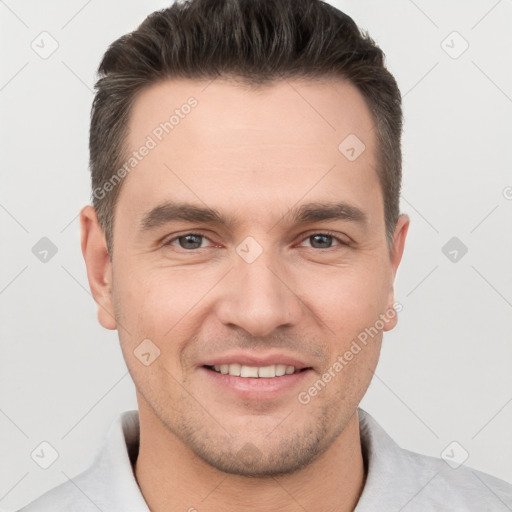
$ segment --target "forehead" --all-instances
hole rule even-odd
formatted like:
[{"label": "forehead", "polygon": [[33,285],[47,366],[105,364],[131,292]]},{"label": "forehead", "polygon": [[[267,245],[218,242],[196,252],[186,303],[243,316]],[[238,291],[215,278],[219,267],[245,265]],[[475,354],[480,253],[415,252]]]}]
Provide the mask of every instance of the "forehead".
[{"label": "forehead", "polygon": [[131,109],[126,146],[128,154],[145,146],[150,147],[125,179],[120,196],[128,199],[132,208],[142,212],[156,203],[173,198],[206,202],[213,207],[226,206],[226,198],[230,197],[234,206],[258,205],[261,210],[277,202],[295,203],[308,193],[310,200],[326,199],[337,200],[340,192],[355,195],[371,194],[378,182],[373,119],[364,98],[352,84],[339,80],[322,81],[285,80],[256,88],[225,80],[217,79],[212,81],[168,80],[152,85],[140,93]]},{"label": "forehead", "polygon": [[[132,107],[129,123],[130,127],[129,146],[133,148],[144,135],[153,134],[155,138],[178,139],[185,137],[200,138],[202,145],[216,144],[224,136],[229,135],[233,145],[243,142],[269,142],[284,143],[303,142],[309,145],[316,144],[323,139],[328,145],[353,132],[371,145],[373,120],[365,100],[355,86],[344,80],[283,80],[267,85],[250,87],[234,81],[219,78],[211,81],[181,80],[167,80],[152,85],[140,92]],[[173,126],[170,132],[160,133],[159,126],[168,122]],[[231,146],[226,139],[225,147]],[[189,107],[189,103],[194,103],[195,107]],[[200,123],[193,121],[200,118]]]}]

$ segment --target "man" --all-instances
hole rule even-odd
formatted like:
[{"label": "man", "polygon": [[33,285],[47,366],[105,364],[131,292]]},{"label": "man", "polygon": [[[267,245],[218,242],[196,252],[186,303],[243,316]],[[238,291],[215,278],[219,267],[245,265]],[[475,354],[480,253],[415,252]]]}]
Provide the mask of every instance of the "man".
[{"label": "man", "polygon": [[93,204],[81,210],[82,248],[101,326],[118,330],[123,355],[137,390],[138,410],[125,413],[114,423],[92,467],[27,506],[24,511],[276,511],[512,510],[512,485],[465,467],[454,470],[443,461],[400,449],[367,413],[359,408],[378,361],[383,333],[395,326],[400,305],[394,301],[393,285],[410,221],[399,213],[402,114],[399,87],[384,65],[384,54],[345,14],[317,0],[194,0],[151,14],[138,29],[113,43],[103,58],[91,120],[90,146]]}]

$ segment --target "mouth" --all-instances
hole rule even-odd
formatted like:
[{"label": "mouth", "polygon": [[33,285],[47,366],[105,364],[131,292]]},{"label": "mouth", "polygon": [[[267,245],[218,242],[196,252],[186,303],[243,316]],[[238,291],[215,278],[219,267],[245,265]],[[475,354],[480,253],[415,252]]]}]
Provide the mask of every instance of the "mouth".
[{"label": "mouth", "polygon": [[225,375],[230,375],[235,377],[250,378],[261,378],[268,379],[282,377],[286,375],[291,375],[303,372],[311,369],[311,367],[300,368],[290,365],[281,364],[262,366],[250,366],[237,363],[230,363],[232,364],[210,365],[204,365],[203,367],[209,370]]},{"label": "mouth", "polygon": [[273,403],[282,405],[284,400],[293,399],[293,392],[298,393],[310,382],[317,370],[298,354],[270,351],[257,351],[234,352],[228,351],[202,361],[198,367],[200,379],[204,379],[202,385],[205,393],[211,393],[212,399],[226,403],[237,403],[231,400],[243,400],[245,404],[251,402],[258,407],[263,401],[267,404]]},{"label": "mouth", "polygon": [[234,397],[257,404],[274,402],[276,404],[281,403],[283,399],[292,399],[292,393],[296,393],[305,388],[314,371],[312,367],[296,367],[291,365],[277,364],[273,365],[257,366],[244,365],[239,363],[204,365],[199,368],[204,379],[204,389],[212,393],[212,397],[223,402],[230,401]]}]

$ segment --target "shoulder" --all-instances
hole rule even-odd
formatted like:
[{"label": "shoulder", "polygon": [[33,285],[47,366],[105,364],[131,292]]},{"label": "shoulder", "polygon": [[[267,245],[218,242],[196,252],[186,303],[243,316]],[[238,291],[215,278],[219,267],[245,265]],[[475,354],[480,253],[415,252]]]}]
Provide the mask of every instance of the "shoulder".
[{"label": "shoulder", "polygon": [[73,479],[63,483],[51,489],[18,511],[19,512],[62,512],[66,511],[83,512],[98,512],[98,507],[80,488],[80,481],[82,478],[82,474]]},{"label": "shoulder", "polygon": [[436,511],[447,510],[475,511],[512,511],[512,485],[500,479],[467,466],[452,467],[443,460],[439,458],[432,457],[401,449],[404,460],[408,461],[410,473],[413,479],[417,479],[417,493],[411,497],[410,506],[403,510],[428,510],[427,506]]},{"label": "shoulder", "polygon": [[490,511],[512,511],[512,485],[492,476],[463,465],[449,464],[443,459],[420,454],[401,448],[367,412],[359,409],[359,416],[362,448],[367,466],[367,479],[356,512],[363,512],[374,510],[400,510],[404,512],[449,511],[479,512]]},{"label": "shoulder", "polygon": [[139,488],[133,472],[132,464],[138,450],[139,434],[139,425],[137,411],[126,411],[117,416],[110,426],[109,430],[90,467],[76,476],[55,487],[27,505],[17,512],[72,512],[126,511],[149,512]]}]

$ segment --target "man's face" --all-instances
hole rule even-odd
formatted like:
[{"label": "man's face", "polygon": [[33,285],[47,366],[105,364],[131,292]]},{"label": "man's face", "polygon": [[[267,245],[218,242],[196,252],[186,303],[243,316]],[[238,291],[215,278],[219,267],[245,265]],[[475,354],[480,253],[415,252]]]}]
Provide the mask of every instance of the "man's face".
[{"label": "man's face", "polygon": [[[385,237],[383,197],[376,171],[376,134],[370,112],[358,90],[343,81],[319,83],[290,81],[252,90],[226,81],[201,82],[184,80],[163,82],[144,91],[135,101],[130,118],[127,146],[133,152],[151,138],[157,143],[125,178],[116,209],[110,309],[117,323],[100,314],[104,327],[118,328],[122,350],[137,390],[141,421],[157,422],[195,454],[220,470],[241,474],[275,474],[297,470],[324,452],[346,428],[367,388],[378,360],[383,330],[393,328],[393,279],[401,254],[408,222],[400,219],[391,252]],[[170,203],[215,211],[218,217],[177,215],[178,208],[156,208]],[[261,375],[281,374],[285,366],[294,366],[297,373],[271,377],[243,377],[235,374],[256,375],[255,367],[268,367]],[[169,133],[157,129],[176,109],[180,110]],[[367,328],[374,328],[365,345],[358,340],[359,352],[352,343]],[[192,96],[197,102],[192,108],[180,108]],[[332,205],[343,205],[324,216],[319,213]]]}]

